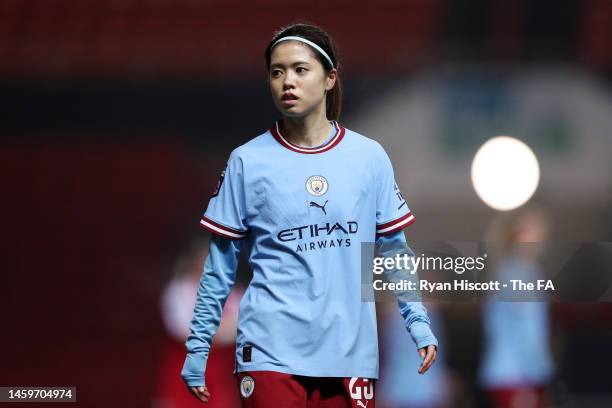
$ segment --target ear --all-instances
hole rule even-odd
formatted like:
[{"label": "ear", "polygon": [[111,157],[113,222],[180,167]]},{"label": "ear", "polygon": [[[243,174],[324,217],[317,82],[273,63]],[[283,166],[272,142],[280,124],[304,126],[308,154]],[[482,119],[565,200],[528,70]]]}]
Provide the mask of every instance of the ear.
[{"label": "ear", "polygon": [[326,83],[326,91],[328,91],[334,88],[337,77],[337,70],[338,69],[334,68],[327,74]]}]

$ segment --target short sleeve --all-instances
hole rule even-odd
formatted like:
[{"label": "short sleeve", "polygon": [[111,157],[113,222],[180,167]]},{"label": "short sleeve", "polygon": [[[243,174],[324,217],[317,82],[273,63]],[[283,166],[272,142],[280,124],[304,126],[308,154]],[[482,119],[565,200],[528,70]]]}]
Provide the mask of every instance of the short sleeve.
[{"label": "short sleeve", "polygon": [[377,236],[387,235],[403,229],[414,222],[415,218],[407,204],[395,180],[392,164],[387,154],[381,146],[380,149],[380,158],[376,161],[377,173],[376,232]]},{"label": "short sleeve", "polygon": [[207,208],[200,220],[200,225],[204,228],[215,234],[228,238],[235,239],[241,239],[246,235],[248,227],[246,221],[243,163],[239,156],[234,151],[230,156],[225,168],[222,172],[220,176]]}]

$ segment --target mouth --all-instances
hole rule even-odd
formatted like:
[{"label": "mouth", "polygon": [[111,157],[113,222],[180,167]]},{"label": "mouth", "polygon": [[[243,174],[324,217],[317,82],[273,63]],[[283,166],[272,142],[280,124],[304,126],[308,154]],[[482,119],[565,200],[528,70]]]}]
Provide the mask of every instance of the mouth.
[{"label": "mouth", "polygon": [[298,97],[292,94],[283,94],[281,98],[281,101],[284,102],[291,101],[295,101],[299,99]]}]

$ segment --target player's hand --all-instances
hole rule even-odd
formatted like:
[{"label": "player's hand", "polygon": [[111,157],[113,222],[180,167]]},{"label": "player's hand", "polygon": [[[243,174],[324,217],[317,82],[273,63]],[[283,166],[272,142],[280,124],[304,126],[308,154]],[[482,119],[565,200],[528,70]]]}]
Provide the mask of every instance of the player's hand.
[{"label": "player's hand", "polygon": [[418,370],[418,374],[423,374],[431,367],[434,362],[436,358],[437,350],[435,345],[429,345],[418,350],[420,356],[423,360]]},{"label": "player's hand", "polygon": [[207,388],[208,387],[202,386],[198,386],[200,387],[188,387],[189,390],[191,394],[193,394],[196,398],[205,403],[209,402],[210,394]]}]

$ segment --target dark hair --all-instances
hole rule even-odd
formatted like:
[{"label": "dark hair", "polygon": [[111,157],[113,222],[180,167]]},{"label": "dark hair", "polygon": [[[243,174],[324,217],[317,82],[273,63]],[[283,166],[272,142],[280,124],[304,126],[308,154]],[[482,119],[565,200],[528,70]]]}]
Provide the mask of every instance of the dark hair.
[{"label": "dark hair", "polygon": [[[327,119],[338,120],[341,112],[342,98],[342,87],[339,74],[339,63],[335,44],[330,35],[318,26],[305,22],[297,22],[277,30],[265,51],[266,69],[270,69],[272,45],[279,39],[288,36],[297,36],[302,37],[313,42],[323,49],[329,56],[338,72],[335,84],[333,88],[327,92],[326,101],[326,113]],[[309,46],[326,71],[330,72],[332,68],[326,58],[321,55],[318,51]]]}]

